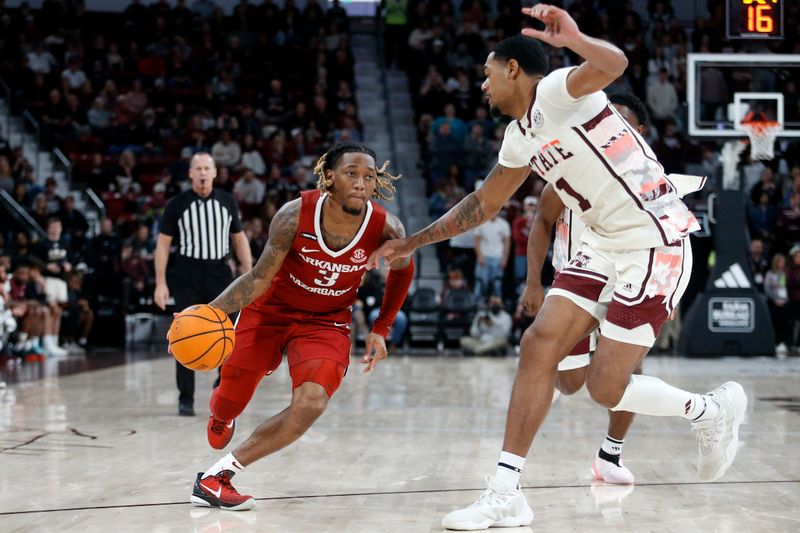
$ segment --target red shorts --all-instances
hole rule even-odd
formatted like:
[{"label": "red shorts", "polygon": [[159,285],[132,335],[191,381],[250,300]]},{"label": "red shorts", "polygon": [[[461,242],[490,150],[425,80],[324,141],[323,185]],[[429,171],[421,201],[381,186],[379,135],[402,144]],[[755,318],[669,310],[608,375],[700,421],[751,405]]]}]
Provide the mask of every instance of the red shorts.
[{"label": "red shorts", "polygon": [[[351,344],[349,336],[350,313],[333,315],[312,314],[289,310],[264,312],[248,307],[241,311],[235,327],[236,339],[232,355],[224,364],[266,375],[272,373],[280,364],[285,350],[294,388],[309,380],[323,385],[330,396],[337,389],[349,365]],[[314,364],[300,364],[323,359],[324,363]]]}]

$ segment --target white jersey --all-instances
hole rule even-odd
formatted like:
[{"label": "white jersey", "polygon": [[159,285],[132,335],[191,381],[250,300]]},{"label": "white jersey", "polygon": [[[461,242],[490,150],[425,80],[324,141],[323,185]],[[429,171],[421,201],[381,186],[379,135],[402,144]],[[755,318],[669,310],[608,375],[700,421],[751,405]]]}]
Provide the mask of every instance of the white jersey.
[{"label": "white jersey", "polygon": [[582,239],[593,247],[612,250],[641,249],[670,245],[701,228],[694,216],[680,199],[677,186],[670,181],[651,149],[636,131],[611,107],[605,94],[600,91],[575,99],[568,94],[566,83],[570,68],[553,71],[539,83],[527,114],[509,124],[499,155],[499,164],[511,168],[527,166],[552,185],[566,207],[576,212],[587,226]]},{"label": "white jersey", "polygon": [[575,253],[579,248],[585,227],[582,221],[570,209],[566,208],[562,210],[556,223],[555,236],[553,243],[552,265],[556,272],[560,272],[564,268]]},{"label": "white jersey", "polygon": [[[579,248],[586,225],[569,209],[564,207],[556,223],[555,236],[553,243],[553,249],[552,264],[556,272],[560,271],[569,261]],[[681,198],[686,194],[702,189],[706,181],[705,177],[700,176],[676,174],[674,173],[667,176],[668,180],[675,185]]]}]

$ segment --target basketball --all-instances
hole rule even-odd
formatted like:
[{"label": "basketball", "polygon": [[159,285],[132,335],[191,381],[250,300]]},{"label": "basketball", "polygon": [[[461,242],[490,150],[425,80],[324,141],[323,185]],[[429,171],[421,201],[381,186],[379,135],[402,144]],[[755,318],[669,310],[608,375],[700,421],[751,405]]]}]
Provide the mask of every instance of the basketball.
[{"label": "basketball", "polygon": [[168,338],[170,351],[177,361],[187,368],[197,371],[209,371],[219,367],[225,362],[232,352],[235,340],[235,333],[232,323],[225,313],[214,307],[205,304],[189,306],[176,315],[169,329]]}]

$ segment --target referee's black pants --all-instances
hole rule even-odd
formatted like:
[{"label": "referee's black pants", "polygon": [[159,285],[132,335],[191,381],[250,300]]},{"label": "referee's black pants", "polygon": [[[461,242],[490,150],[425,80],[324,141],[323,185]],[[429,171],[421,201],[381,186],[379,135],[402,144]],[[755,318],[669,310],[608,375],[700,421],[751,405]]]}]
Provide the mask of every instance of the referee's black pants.
[{"label": "referee's black pants", "polygon": [[[191,305],[209,303],[213,300],[234,280],[226,261],[210,260],[200,260],[178,257],[168,277],[168,288],[175,301],[176,311],[180,311]],[[176,380],[179,393],[179,402],[193,402],[195,387],[195,377],[194,372],[176,361]],[[236,320],[234,314],[230,319]]]}]

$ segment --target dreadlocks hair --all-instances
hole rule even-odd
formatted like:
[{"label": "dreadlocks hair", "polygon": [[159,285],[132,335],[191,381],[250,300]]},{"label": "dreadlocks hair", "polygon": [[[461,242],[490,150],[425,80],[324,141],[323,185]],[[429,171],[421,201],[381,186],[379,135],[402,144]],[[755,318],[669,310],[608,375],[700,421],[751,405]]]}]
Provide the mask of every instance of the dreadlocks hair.
[{"label": "dreadlocks hair", "polygon": [[[327,193],[332,185],[333,181],[326,176],[326,171],[335,169],[343,155],[347,153],[362,153],[371,156],[375,161],[376,157],[375,152],[364,144],[353,142],[343,142],[334,146],[320,157],[314,169],[314,173],[318,176],[317,188]],[[390,162],[387,159],[377,171],[377,184],[372,196],[379,199],[386,200],[391,200],[395,197],[396,190],[392,182],[400,178],[401,176],[395,176],[389,173],[386,169]]]}]

